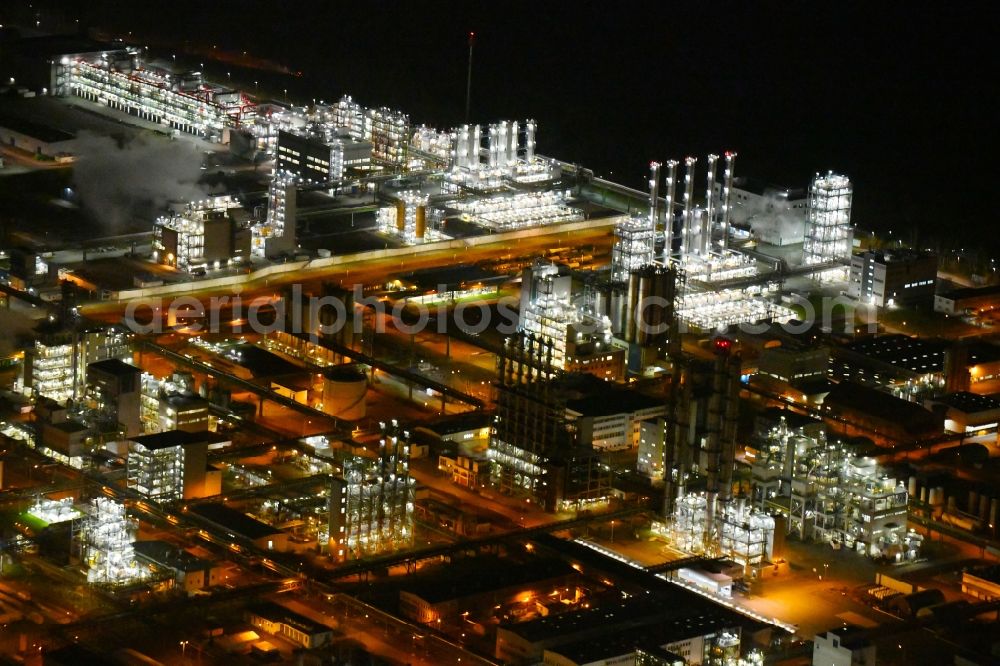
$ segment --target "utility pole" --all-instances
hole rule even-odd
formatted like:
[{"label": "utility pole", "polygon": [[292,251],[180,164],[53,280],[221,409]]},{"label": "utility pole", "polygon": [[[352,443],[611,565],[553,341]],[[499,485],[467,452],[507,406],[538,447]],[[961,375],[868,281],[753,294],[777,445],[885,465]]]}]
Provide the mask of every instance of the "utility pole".
[{"label": "utility pole", "polygon": [[468,43],[469,49],[467,75],[467,84],[465,110],[465,123],[468,124],[470,117],[471,89],[473,53],[475,33],[470,31]]}]

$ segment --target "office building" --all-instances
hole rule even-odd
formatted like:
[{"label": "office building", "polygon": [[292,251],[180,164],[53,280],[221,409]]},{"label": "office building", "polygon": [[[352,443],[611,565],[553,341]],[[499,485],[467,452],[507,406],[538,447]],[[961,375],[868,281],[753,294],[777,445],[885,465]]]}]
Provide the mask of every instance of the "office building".
[{"label": "office building", "polygon": [[579,442],[584,445],[588,443],[596,450],[609,451],[628,449],[638,447],[640,439],[640,424],[651,419],[662,418],[667,411],[664,399],[647,396],[636,391],[615,387],[595,387],[582,397],[567,400],[566,405],[567,422],[575,431]]},{"label": "office building", "polygon": [[898,250],[872,251],[852,255],[847,295],[862,302],[880,307],[891,307],[895,305],[914,305],[930,303],[934,296],[937,271],[937,256],[929,252],[902,249]]},{"label": "office building", "polygon": [[333,637],[333,630],[285,607],[269,601],[261,601],[248,606],[245,613],[245,620],[252,626],[274,636],[279,636],[302,648],[308,649],[319,648],[329,643]]}]

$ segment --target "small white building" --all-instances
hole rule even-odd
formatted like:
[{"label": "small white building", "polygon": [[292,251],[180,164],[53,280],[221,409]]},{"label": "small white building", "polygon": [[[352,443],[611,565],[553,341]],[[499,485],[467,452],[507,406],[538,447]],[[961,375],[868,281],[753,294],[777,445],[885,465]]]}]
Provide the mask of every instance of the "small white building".
[{"label": "small white building", "polygon": [[852,627],[843,627],[814,637],[813,666],[876,666],[876,649],[873,643],[859,635],[859,629]]}]

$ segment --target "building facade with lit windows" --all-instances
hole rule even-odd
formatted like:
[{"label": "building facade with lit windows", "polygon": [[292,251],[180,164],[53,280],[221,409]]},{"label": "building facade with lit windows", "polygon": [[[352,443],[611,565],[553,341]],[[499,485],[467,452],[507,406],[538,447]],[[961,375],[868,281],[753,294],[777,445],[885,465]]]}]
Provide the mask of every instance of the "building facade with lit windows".
[{"label": "building facade with lit windows", "polygon": [[622,389],[613,389],[598,392],[581,398],[570,400],[566,403],[567,420],[576,431],[576,435],[581,442],[590,444],[595,450],[608,451],[630,449],[638,446],[641,438],[641,422],[666,416],[666,402],[662,399],[647,396],[634,391]]},{"label": "building facade with lit windows", "polygon": [[63,326],[57,322],[45,322],[40,326],[33,344],[26,350],[24,372],[24,383],[32,395],[49,397],[59,402],[80,398],[84,395],[87,383],[87,368],[90,363],[112,358],[125,362],[131,361],[130,335],[124,330],[114,327],[105,328],[99,327],[76,330]]},{"label": "building facade with lit windows", "polygon": [[847,294],[852,298],[879,307],[891,307],[895,305],[910,305],[930,302],[934,299],[938,260],[936,254],[913,250],[899,250],[871,251],[852,255]]},{"label": "building facade with lit windows", "polygon": [[206,483],[208,467],[207,458],[208,441],[206,437],[184,431],[174,430],[135,437],[129,441],[126,463],[126,474],[128,486],[151,500],[164,502],[201,497],[218,494],[217,483]]}]

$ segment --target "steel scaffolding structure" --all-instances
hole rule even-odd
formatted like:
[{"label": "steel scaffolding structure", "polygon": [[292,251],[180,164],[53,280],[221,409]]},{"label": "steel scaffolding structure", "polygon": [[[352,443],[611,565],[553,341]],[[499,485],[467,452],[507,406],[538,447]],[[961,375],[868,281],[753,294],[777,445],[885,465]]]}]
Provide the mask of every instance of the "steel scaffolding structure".
[{"label": "steel scaffolding structure", "polygon": [[106,497],[97,497],[92,502],[90,511],[84,521],[79,535],[82,559],[88,567],[87,578],[89,583],[97,585],[119,586],[141,581],[149,576],[149,571],[137,563],[133,548],[137,527],[135,523],[127,517],[124,505]]},{"label": "steel scaffolding structure", "polygon": [[763,509],[776,510],[788,515],[788,532],[797,534],[800,539],[829,543],[838,548],[842,545],[868,556],[913,559],[919,551],[920,539],[906,530],[908,493],[903,483],[886,476],[874,460],[857,456],[841,444],[828,442],[822,433],[814,438],[790,430],[783,420],[769,434],[768,442],[761,447],[752,468],[752,491],[755,505]]},{"label": "steel scaffolding structure", "polygon": [[184,447],[180,445],[162,448],[147,448],[138,443],[132,442],[128,453],[126,469],[128,487],[153,500],[161,502],[177,500],[183,498],[185,453]]},{"label": "steel scaffolding structure", "polygon": [[636,216],[615,226],[615,241],[612,251],[612,281],[618,284],[626,284],[631,273],[653,263],[656,232],[650,228],[649,220],[645,218]]},{"label": "steel scaffolding structure", "polygon": [[342,476],[332,478],[330,496],[329,544],[331,556],[340,560],[388,552],[412,545],[415,481],[409,475],[409,435],[394,419],[390,424],[383,423],[378,455],[374,460],[355,456],[344,461]]},{"label": "steel scaffolding structure", "polygon": [[71,94],[133,114],[153,122],[164,124],[180,131],[205,137],[211,136],[220,137],[224,127],[238,124],[252,116],[255,105],[241,92],[215,90],[201,86],[193,92],[175,89],[176,84],[167,76],[139,68],[129,73],[114,70],[109,62],[93,63],[80,58],[60,64],[68,73],[66,88]]},{"label": "steel scaffolding structure", "polygon": [[809,189],[808,198],[808,213],[803,246],[803,263],[808,265],[825,263],[837,260],[850,260],[853,235],[851,223],[852,186],[848,178],[831,172],[825,175],[816,175]]}]

